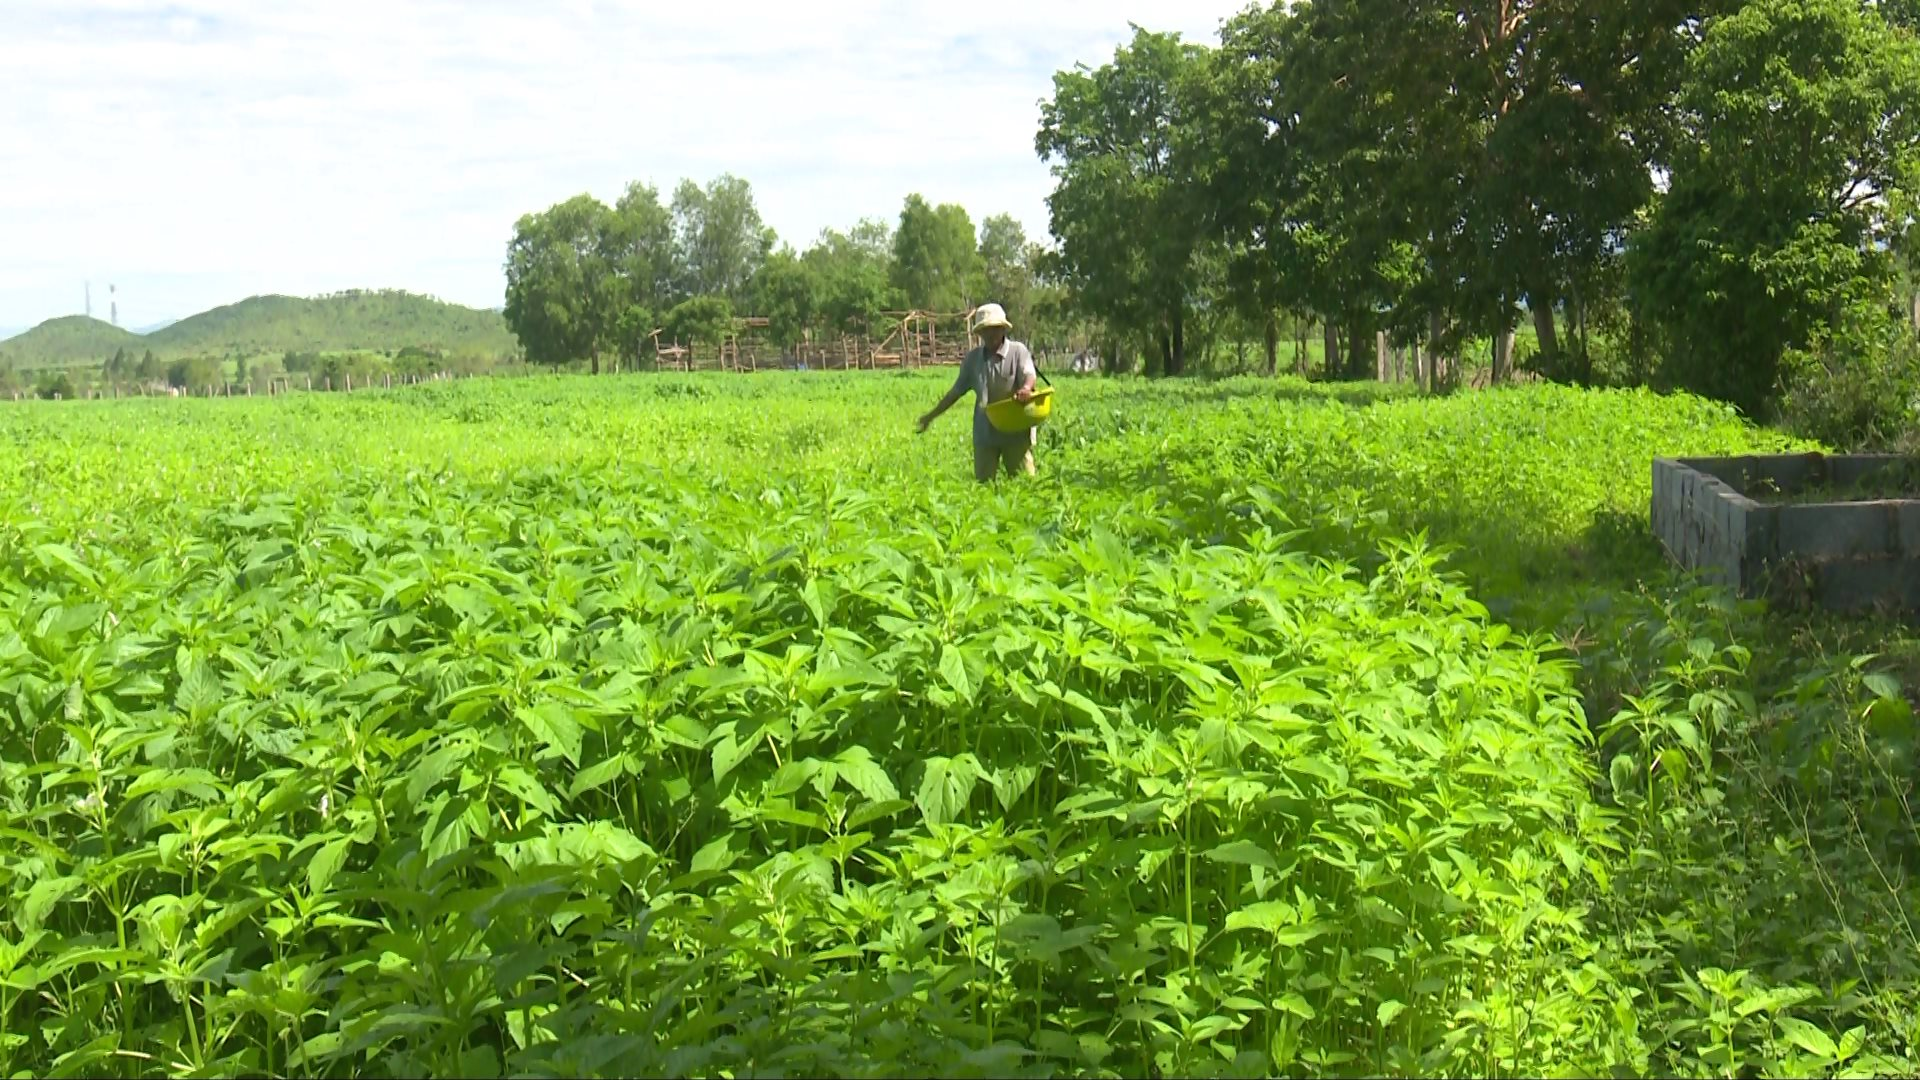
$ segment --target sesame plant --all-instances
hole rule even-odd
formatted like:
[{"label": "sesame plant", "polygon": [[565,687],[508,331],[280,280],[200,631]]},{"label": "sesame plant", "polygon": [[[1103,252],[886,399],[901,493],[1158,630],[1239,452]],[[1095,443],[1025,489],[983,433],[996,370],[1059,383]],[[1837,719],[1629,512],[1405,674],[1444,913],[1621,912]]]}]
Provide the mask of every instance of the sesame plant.
[{"label": "sesame plant", "polygon": [[349,397],[32,404],[0,420],[0,1031],[0,1069],[11,1075],[641,1075],[1906,1074],[1915,1050],[1913,719],[1897,657],[1839,626],[1781,625],[1662,570],[1643,536],[1650,445],[1699,454],[1785,445],[1699,400],[1538,388],[1434,400],[1255,379],[1171,387],[1074,380],[1042,439],[1040,479],[974,486],[960,424],[914,439],[909,424],[937,373],[471,381]]}]

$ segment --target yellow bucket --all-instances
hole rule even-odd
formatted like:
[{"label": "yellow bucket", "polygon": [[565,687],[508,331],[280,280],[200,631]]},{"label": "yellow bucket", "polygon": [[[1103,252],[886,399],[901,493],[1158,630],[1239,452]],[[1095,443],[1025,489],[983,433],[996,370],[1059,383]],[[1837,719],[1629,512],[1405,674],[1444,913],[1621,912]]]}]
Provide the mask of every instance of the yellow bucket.
[{"label": "yellow bucket", "polygon": [[1035,391],[1027,402],[1022,402],[1010,397],[986,406],[987,417],[994,428],[1004,433],[1018,433],[1038,426],[1050,416],[1054,388],[1046,387]]}]

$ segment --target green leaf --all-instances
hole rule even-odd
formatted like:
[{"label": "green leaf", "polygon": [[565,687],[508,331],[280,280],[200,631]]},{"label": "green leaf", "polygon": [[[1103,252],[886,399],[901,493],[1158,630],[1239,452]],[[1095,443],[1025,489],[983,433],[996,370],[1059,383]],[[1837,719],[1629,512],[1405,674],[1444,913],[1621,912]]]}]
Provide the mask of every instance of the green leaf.
[{"label": "green leaf", "polygon": [[1296,947],[1325,935],[1331,929],[1324,923],[1317,922],[1304,925],[1285,928],[1275,933],[1275,941],[1281,946]]},{"label": "green leaf", "polygon": [[1038,775],[1038,770],[1031,765],[1016,765],[997,770],[989,777],[996,799],[1004,810],[1011,812],[1018,801],[1031,787]]},{"label": "green leaf", "polygon": [[971,700],[972,691],[963,657],[959,649],[949,642],[943,646],[939,666],[939,671],[948,684],[962,700]]},{"label": "green leaf", "polygon": [[1639,794],[1638,781],[1639,777],[1637,764],[1631,755],[1622,753],[1614,757],[1609,768],[1609,777],[1614,795],[1617,801],[1625,801]]},{"label": "green leaf", "polygon": [[1212,861],[1237,865],[1259,866],[1268,870],[1278,871],[1278,864],[1266,850],[1250,841],[1238,840],[1217,847],[1204,853],[1204,857]]},{"label": "green leaf", "polygon": [[1879,699],[1898,699],[1902,697],[1900,683],[1892,676],[1885,673],[1877,672],[1866,675],[1863,679],[1863,685]]},{"label": "green leaf", "polygon": [[855,746],[847,749],[834,759],[834,768],[838,776],[844,780],[863,797],[873,802],[886,802],[898,799],[898,790],[884,768],[872,759],[865,747]]},{"label": "green leaf", "polygon": [[1100,706],[1078,691],[1068,690],[1060,695],[1060,699],[1084,714],[1097,725],[1105,721],[1105,712]]},{"label": "green leaf", "polygon": [[1838,1048],[1830,1036],[1818,1027],[1802,1019],[1782,1016],[1778,1018],[1777,1022],[1786,1038],[1795,1045],[1806,1051],[1828,1059],[1838,1057]]},{"label": "green leaf", "polygon": [[559,808],[551,793],[533,776],[521,766],[510,764],[498,769],[494,774],[494,780],[497,785],[521,799],[526,805],[537,810],[550,819],[558,817]]},{"label": "green leaf", "polygon": [[1396,1000],[1383,1001],[1378,1007],[1377,1012],[1378,1023],[1383,1027],[1391,1025],[1396,1017],[1406,1010],[1407,1005]]},{"label": "green leaf", "polygon": [[21,930],[31,933],[40,929],[54,906],[85,885],[83,878],[68,876],[42,879],[34,883],[18,901],[14,913],[14,920]]},{"label": "green leaf", "polygon": [[547,751],[558,754],[574,765],[578,765],[585,729],[573,718],[573,709],[558,702],[547,701],[532,707],[517,710],[516,715],[519,720]]},{"label": "green leaf", "polygon": [[927,761],[921,783],[915,800],[928,824],[946,824],[955,821],[968,804],[978,777],[977,769],[968,761],[943,758],[934,758]]},{"label": "green leaf", "polygon": [[56,544],[41,544],[34,549],[35,554],[44,566],[50,569],[57,566],[65,571],[67,576],[90,590],[97,591],[99,586],[97,574],[82,563],[77,554],[68,546]]},{"label": "green leaf", "polygon": [[579,771],[568,789],[568,800],[572,801],[587,793],[594,791],[630,773],[631,756],[623,752],[615,754]]},{"label": "green leaf", "polygon": [[1842,1063],[1854,1057],[1864,1045],[1866,1032],[1864,1025],[1858,1025],[1845,1032],[1840,1040],[1835,1057],[1836,1061]]},{"label": "green leaf", "polygon": [[751,744],[736,742],[730,722],[722,726],[725,730],[718,730],[710,752],[710,757],[715,783],[719,783],[742,761],[749,755]]},{"label": "green leaf", "polygon": [[197,715],[217,708],[225,696],[224,688],[205,662],[196,660],[187,668],[175,697],[175,707],[181,712],[190,715]]},{"label": "green leaf", "polygon": [[308,864],[306,874],[310,895],[317,896],[325,893],[332,880],[344,864],[349,854],[352,838],[343,836],[329,841],[316,850]]},{"label": "green leaf", "polygon": [[455,742],[427,754],[409,771],[406,792],[407,801],[410,805],[419,806],[435,787],[456,771],[460,765],[472,752],[472,745],[465,742]]},{"label": "green leaf", "polygon": [[1228,914],[1224,928],[1228,932],[1246,929],[1272,933],[1293,922],[1296,916],[1293,906],[1283,901],[1271,900],[1248,905]]},{"label": "green leaf", "polygon": [[690,869],[695,873],[700,873],[724,870],[735,862],[738,856],[730,847],[730,836],[722,836],[705,845],[696,853],[691,862]]},{"label": "green leaf", "polygon": [[806,785],[822,768],[822,763],[814,759],[806,759],[798,761],[791,761],[778,768],[766,784],[765,793],[769,797],[780,798],[790,795]]},{"label": "green leaf", "polygon": [[1277,1010],[1293,1014],[1305,1020],[1314,1020],[1317,1016],[1317,1012],[1304,996],[1297,992],[1288,992],[1274,1002],[1273,1007]]},{"label": "green leaf", "polygon": [[804,603],[814,618],[816,625],[823,628],[828,625],[828,618],[821,595],[819,578],[810,578],[805,582],[800,591]]},{"label": "green leaf", "polygon": [[879,802],[865,804],[853,810],[848,816],[846,828],[857,829],[871,822],[895,815],[915,805],[902,799],[895,798]]},{"label": "green leaf", "polygon": [[185,789],[196,798],[206,800],[217,798],[220,790],[218,779],[204,769],[194,768],[180,769],[152,768],[143,772],[127,789],[123,798],[129,801],[150,794]]},{"label": "green leaf", "polygon": [[323,1032],[302,1043],[291,1056],[290,1063],[297,1067],[310,1067],[319,1062],[325,1062],[339,1055],[345,1040],[344,1032],[336,1031]]}]

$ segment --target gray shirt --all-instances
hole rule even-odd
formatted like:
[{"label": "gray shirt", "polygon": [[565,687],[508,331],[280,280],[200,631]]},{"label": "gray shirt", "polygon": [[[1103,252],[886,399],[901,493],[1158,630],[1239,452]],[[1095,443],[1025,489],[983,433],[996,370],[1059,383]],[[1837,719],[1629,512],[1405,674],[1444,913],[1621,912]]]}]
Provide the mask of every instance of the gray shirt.
[{"label": "gray shirt", "polygon": [[985,405],[1011,397],[1016,389],[1037,380],[1037,370],[1031,352],[1025,344],[1009,339],[997,351],[989,353],[984,345],[974,348],[964,358],[954,385],[954,392],[972,391],[975,396],[973,435],[975,445],[1012,446],[1034,444],[1037,428],[1015,433],[1004,433],[993,427],[986,415]]}]

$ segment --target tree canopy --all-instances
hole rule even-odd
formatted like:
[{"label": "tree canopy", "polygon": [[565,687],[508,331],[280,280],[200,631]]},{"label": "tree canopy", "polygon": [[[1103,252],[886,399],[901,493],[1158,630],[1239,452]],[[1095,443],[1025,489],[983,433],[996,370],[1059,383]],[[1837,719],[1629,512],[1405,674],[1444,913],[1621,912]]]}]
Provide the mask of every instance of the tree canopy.
[{"label": "tree canopy", "polygon": [[[1920,5],[1910,0],[1311,0],[1255,6],[1225,23],[1216,46],[1138,28],[1105,64],[1058,72],[1034,145],[1057,180],[1048,204],[1055,248],[1044,256],[1076,303],[1176,374],[1185,368],[1181,333],[1193,317],[1263,335],[1271,369],[1280,322],[1325,324],[1324,373],[1334,377],[1370,377],[1375,337],[1461,360],[1481,348],[1496,380],[1520,367],[1575,383],[1651,377],[1765,413],[1781,400],[1784,358],[1835,340],[1840,327],[1885,320],[1894,306],[1920,328],[1920,261],[1913,249]],[[1530,322],[1529,354],[1516,352],[1516,331]]]}]

